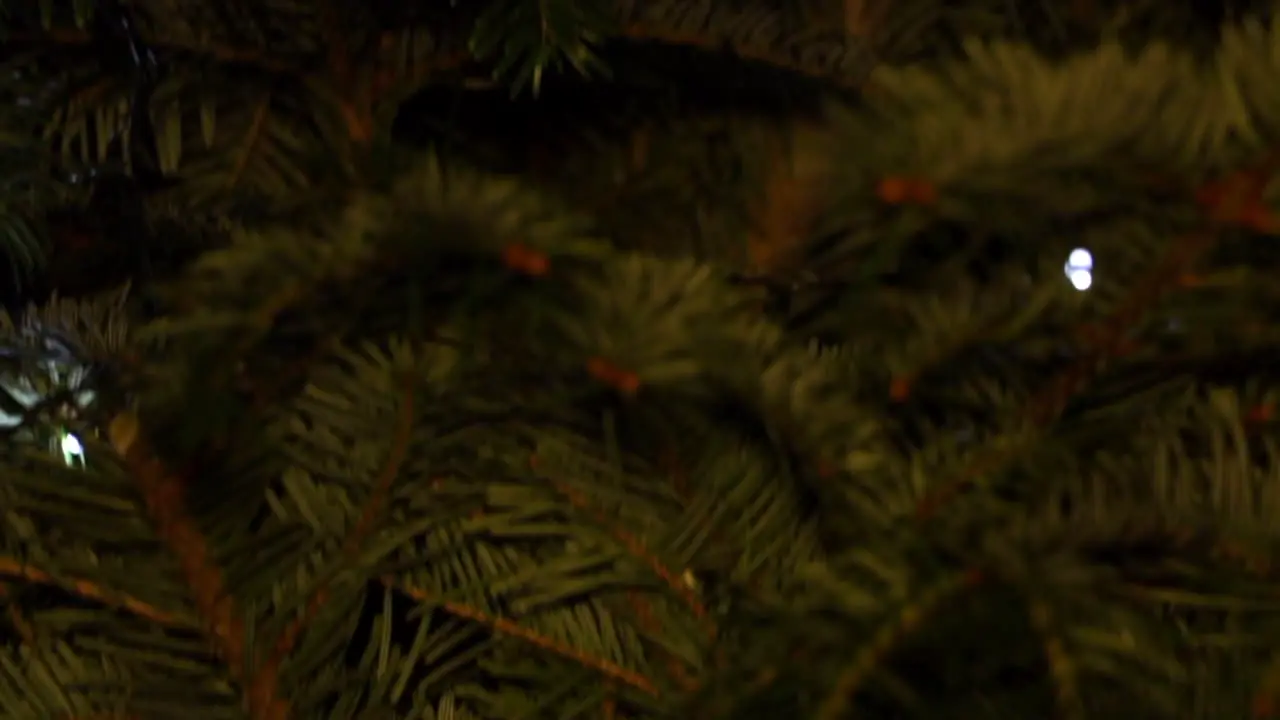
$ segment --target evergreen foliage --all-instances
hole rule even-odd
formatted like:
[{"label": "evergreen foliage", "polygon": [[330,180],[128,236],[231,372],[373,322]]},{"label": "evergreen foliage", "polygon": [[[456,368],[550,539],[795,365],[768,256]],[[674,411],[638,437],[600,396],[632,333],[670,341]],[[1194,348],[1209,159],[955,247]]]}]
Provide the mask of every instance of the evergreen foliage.
[{"label": "evergreen foliage", "polygon": [[[0,73],[0,246],[12,262],[11,312],[0,323],[0,611],[0,718],[303,719],[1100,718],[1216,720],[1280,715],[1277,403],[1276,172],[1280,157],[1280,32],[1269,3],[1107,2],[457,0],[453,2],[161,0],[2,0],[5,66]],[[1063,279],[1063,260],[1085,246],[1098,266],[1088,293]],[[84,444],[86,465],[69,465],[45,444],[70,432]]]}]

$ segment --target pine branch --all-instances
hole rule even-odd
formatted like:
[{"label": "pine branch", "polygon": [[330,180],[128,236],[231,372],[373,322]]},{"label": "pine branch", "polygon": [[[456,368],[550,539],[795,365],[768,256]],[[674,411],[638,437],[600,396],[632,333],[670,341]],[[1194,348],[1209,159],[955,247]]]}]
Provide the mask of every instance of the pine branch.
[{"label": "pine branch", "polygon": [[[414,395],[411,377],[405,377],[401,383],[402,397],[392,436],[392,444],[383,468],[374,480],[372,491],[356,522],[343,541],[338,562],[331,573],[331,577],[336,575],[344,568],[355,564],[366,540],[372,532],[387,503],[391,488],[407,458],[411,442],[415,412]],[[275,684],[264,678],[277,678],[281,663],[292,651],[300,635],[314,619],[326,603],[330,593],[330,581],[319,584],[306,604],[302,615],[283,632],[259,673],[260,682]]]},{"label": "pine branch", "polygon": [[[1263,195],[1278,162],[1172,197],[1132,180],[1130,163],[1198,177],[1276,139],[1268,102],[1238,99],[1250,82],[1265,97],[1274,30],[1224,49],[1222,67],[1176,79],[1156,51],[1136,60],[1116,45],[1064,64],[1003,45],[979,51],[966,68],[884,70],[881,97],[835,118],[813,181],[778,146],[735,146],[727,162],[740,176],[673,182],[751,184],[757,158],[769,166],[749,241],[766,273],[792,270],[795,244],[818,231],[857,268],[832,285],[853,300],[821,347],[779,325],[717,265],[647,256],[598,238],[594,227],[503,178],[469,175],[434,155],[412,172],[369,151],[367,185],[335,187],[351,203],[233,243],[172,284],[183,301],[147,330],[167,343],[146,360],[168,386],[130,386],[130,398],[229,458],[203,471],[227,492],[186,505],[194,481],[157,458],[162,429],[122,414],[109,433],[132,484],[109,472],[55,485],[44,467],[0,467],[17,511],[0,519],[6,540],[39,552],[64,539],[109,556],[137,525],[137,496],[178,572],[159,567],[136,598],[112,592],[114,563],[82,579],[0,558],[0,581],[53,586],[126,613],[99,612],[101,643],[9,633],[12,655],[63,641],[80,666],[110,667],[109,692],[80,691],[97,677],[49,664],[0,682],[0,711],[20,716],[157,701],[172,715],[197,687],[231,682],[256,720],[297,714],[459,716],[487,704],[489,717],[594,713],[605,718],[693,717],[682,702],[771,717],[976,715],[974,695],[1010,717],[1050,713],[1163,717],[1158,704],[1205,692],[1218,714],[1243,715],[1243,696],[1256,687],[1259,712],[1267,712],[1280,672],[1257,683],[1277,605],[1271,601],[1275,378],[1250,355],[1243,377],[1212,380],[1246,389],[1205,399],[1187,365],[1224,361],[1223,340],[1265,350],[1274,344],[1270,259],[1236,272],[1268,248],[1251,237],[1280,231]],[[267,130],[255,154],[360,141],[371,105],[390,102],[390,84],[357,91],[371,74],[402,67],[402,84],[429,81],[440,60],[476,67],[468,54],[431,46],[418,74],[388,60],[403,48],[360,49],[363,32],[339,32],[333,0],[327,42],[306,72],[324,131],[300,140],[286,123]],[[708,3],[682,15],[630,17],[610,37],[746,57],[787,43],[757,42]],[[1100,281],[1086,300],[1015,308],[1013,322],[987,313],[1027,297],[1007,276],[1043,267],[1080,228],[1100,258]],[[990,474],[1031,464],[972,439],[1011,417],[1038,465],[1022,506],[957,500]],[[648,117],[626,147],[599,164],[662,175],[705,137],[657,143]],[[1246,659],[1232,696],[1193,677],[1214,624],[1226,615],[1257,648],[1214,650],[1206,673]],[[1193,326],[1132,358],[1131,339],[1191,292],[1215,326]],[[251,640],[249,599],[301,608],[263,648]],[[339,603],[366,599],[351,573],[382,582],[384,609],[367,608],[381,632],[351,627]],[[200,654],[199,680],[135,672],[145,661]],[[459,339],[437,358],[421,339],[422,317],[440,318]],[[1012,640],[975,662],[949,642],[998,631]],[[113,629],[152,623],[156,646],[143,662]],[[639,231],[670,232],[669,204],[636,202]],[[194,621],[161,607],[175,577],[192,598]],[[997,267],[972,268],[988,232],[1008,241]],[[893,400],[909,399],[911,367],[940,378],[914,403],[883,400],[886,380]],[[186,625],[202,625],[218,663],[186,644]],[[405,608],[428,615],[411,640],[396,631]],[[717,234],[742,242],[747,212],[720,207],[739,224]],[[60,629],[57,613],[34,613],[15,624]],[[673,446],[701,462],[691,474],[662,453]],[[226,715],[240,699],[219,691],[207,714]],[[1110,98],[1098,75],[1130,89],[1134,103]],[[269,158],[233,168],[244,175],[276,173]],[[937,292],[941,272],[962,273],[959,292]],[[1208,607],[1210,582],[1238,612]],[[483,642],[440,660],[461,636]],[[874,36],[897,16],[852,28]],[[798,458],[819,461],[816,473],[791,472]],[[351,363],[316,370],[315,362],[337,354]],[[412,381],[391,360],[413,354]],[[1170,104],[1193,114],[1162,126]],[[351,520],[351,488],[369,496]],[[680,565],[709,571],[698,588]],[[851,0],[844,19],[873,19]],[[340,548],[316,560],[317,537]],[[943,523],[899,523],[947,511]],[[701,216],[672,235],[702,232]],[[340,347],[357,338],[370,357]],[[1191,359],[1168,362],[1167,345]]]},{"label": "pine branch", "polygon": [[843,0],[843,10],[844,28],[850,37],[861,38],[869,41],[874,39],[876,32],[884,18],[887,7],[885,0]]},{"label": "pine branch", "polygon": [[823,197],[824,161],[818,149],[822,145],[814,139],[818,129],[799,121],[793,125],[789,136],[768,151],[771,157],[762,189],[760,201],[756,203],[751,233],[746,241],[751,273],[766,276],[778,276],[794,265],[804,244],[813,234],[817,218],[826,205],[827,198]]},{"label": "pine branch", "polygon": [[828,69],[814,67],[771,50],[757,47],[715,34],[676,30],[635,23],[623,28],[620,37],[633,42],[654,43],[676,47],[687,47],[711,53],[728,52],[743,60],[771,67],[803,77],[830,83],[849,90],[857,90],[862,88],[871,69],[869,64],[859,73],[847,76],[833,73]]},{"label": "pine branch", "polygon": [[[1185,288],[1185,278],[1192,274],[1197,263],[1226,230],[1234,228],[1257,228],[1274,224],[1262,196],[1280,166],[1280,153],[1275,153],[1253,168],[1232,173],[1222,180],[1205,185],[1197,194],[1205,212],[1206,227],[1175,242],[1163,261],[1130,294],[1125,303],[1114,312],[1101,333],[1089,333],[1092,342],[1083,348],[1084,356],[1071,367],[1052,380],[1027,406],[1023,415],[1031,428],[1043,428],[1052,423],[1108,360],[1128,352],[1127,340],[1133,328],[1169,293]],[[979,456],[958,479],[941,487],[921,500],[917,509],[917,517],[923,520],[935,516],[943,506],[1009,461],[1008,450],[989,450]]]},{"label": "pine branch", "polygon": [[246,703],[252,720],[287,720],[290,706],[278,693],[274,675],[259,671],[251,675],[247,672],[256,650],[246,646],[246,626],[234,600],[225,588],[223,574],[211,557],[207,541],[189,514],[185,504],[186,480],[171,473],[147,445],[137,418],[131,413],[122,413],[111,421],[108,432],[111,444],[130,472],[136,483],[159,536],[179,562],[193,600],[205,625],[205,630],[217,653],[227,665],[231,675],[247,690]]},{"label": "pine branch", "polygon": [[886,658],[906,637],[919,630],[927,616],[937,613],[945,603],[952,601],[960,593],[970,591],[984,581],[982,570],[970,570],[955,576],[948,576],[900,609],[858,652],[854,660],[845,667],[815,716],[817,720],[840,720],[849,716],[849,705],[855,695]]},{"label": "pine branch", "polygon": [[636,672],[604,659],[590,655],[568,645],[523,626],[511,619],[493,616],[479,609],[455,602],[443,600],[424,590],[399,583],[393,577],[385,577],[383,582],[425,605],[436,605],[453,616],[479,623],[500,634],[522,640],[542,650],[564,658],[584,667],[592,669],[609,678],[654,697],[659,697],[659,692],[652,680]]},{"label": "pine branch", "polygon": [[[871,66],[862,67],[853,77],[834,74],[827,67],[816,67],[775,50],[714,30],[719,27],[733,27],[732,10],[713,9],[700,30],[683,18],[680,30],[653,21],[661,14],[651,14],[640,19],[624,19],[624,25],[611,37],[620,40],[691,48],[711,53],[730,53],[744,60],[851,89],[858,89]],[[282,61],[267,48],[240,47],[205,41],[197,42],[153,34],[141,35],[140,40],[154,50],[202,58],[227,65],[246,65],[271,74],[301,79],[313,70],[295,62]],[[327,64],[336,88],[348,93],[358,91],[358,66],[363,63],[353,48],[347,47],[346,34],[336,7],[331,1],[322,12],[326,28]],[[10,33],[6,39],[15,44],[36,47],[45,44],[88,47],[97,41],[93,32],[72,28],[55,27],[42,30]],[[415,68],[409,84],[418,85],[436,75],[456,71],[477,63],[470,53],[455,51],[447,43],[442,53]],[[366,98],[361,102],[348,97],[348,128],[354,137],[364,137],[369,128],[368,107],[375,98]],[[856,45],[876,11],[863,8],[856,11],[848,41],[855,46],[851,52],[868,51]],[[373,90],[384,91],[390,87],[391,77],[385,70],[374,74]],[[380,33],[377,48],[389,48],[404,31]],[[625,8],[629,4],[620,0],[620,6]]]},{"label": "pine branch", "polygon": [[[717,631],[715,624],[690,582],[687,573],[670,567],[648,549],[642,541],[610,519],[605,513],[594,507],[588,498],[581,492],[564,483],[552,481],[553,487],[570,502],[572,506],[587,514],[608,531],[630,555],[644,567],[648,568],[674,593],[697,620],[703,633],[708,641],[714,641]],[[633,592],[628,594],[628,603],[638,623],[644,628],[660,636],[663,629],[654,616],[650,604],[641,594]],[[696,689],[698,683],[676,657],[664,652],[672,680],[688,691]],[[537,456],[530,458],[531,467],[537,468]]]},{"label": "pine branch", "polygon": [[[300,77],[305,69],[273,58],[265,49],[245,48],[205,42],[194,43],[167,37],[161,37],[148,34],[141,38],[146,45],[156,50],[198,57],[230,65],[245,65],[272,74]],[[61,27],[56,27],[34,32],[18,32],[7,35],[5,40],[20,48],[26,46],[34,48],[47,44],[86,48],[98,41],[93,33],[88,31]]]},{"label": "pine branch", "polygon": [[0,557],[0,575],[20,579],[39,584],[51,585],[63,588],[82,598],[99,602],[114,608],[118,608],[160,625],[168,626],[183,624],[178,615],[137,599],[117,592],[97,583],[81,579],[66,579],[58,578],[29,564],[19,562],[11,558]]},{"label": "pine branch", "polygon": [[357,81],[356,64],[352,49],[348,47],[346,30],[343,26],[340,12],[334,0],[326,0],[320,4],[328,53],[328,65],[331,83],[341,96],[341,107],[350,140],[360,146],[371,140],[374,132],[372,98],[360,96],[362,89]]},{"label": "pine branch", "polygon": [[1068,655],[1063,634],[1057,626],[1058,621],[1052,608],[1047,601],[1039,599],[1031,599],[1029,603],[1032,624],[1041,637],[1043,643],[1046,662],[1053,680],[1062,720],[1083,720],[1086,716],[1078,685],[1077,670],[1072,658]]}]

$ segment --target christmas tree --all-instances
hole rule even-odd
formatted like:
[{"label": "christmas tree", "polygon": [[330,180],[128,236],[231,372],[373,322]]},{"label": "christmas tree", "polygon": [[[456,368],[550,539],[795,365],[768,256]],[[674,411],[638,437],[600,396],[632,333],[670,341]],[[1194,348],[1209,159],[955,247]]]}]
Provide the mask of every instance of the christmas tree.
[{"label": "christmas tree", "polygon": [[1266,718],[1280,701],[1276,428],[1276,169],[1280,132],[1280,34],[1268,3],[904,1],[491,0],[469,2],[4,1],[0,116],[0,247],[10,260],[9,313],[0,324],[0,717],[289,719],[1088,718]]}]

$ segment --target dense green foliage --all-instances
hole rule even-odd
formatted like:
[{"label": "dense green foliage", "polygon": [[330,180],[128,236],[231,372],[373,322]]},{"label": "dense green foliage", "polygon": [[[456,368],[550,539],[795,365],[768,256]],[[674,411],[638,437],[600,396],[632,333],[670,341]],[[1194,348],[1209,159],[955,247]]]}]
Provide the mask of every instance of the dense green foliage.
[{"label": "dense green foliage", "polygon": [[[4,1],[0,125],[0,246],[12,261],[10,305],[39,301],[0,322],[0,417],[0,716],[19,718],[533,718],[1202,719],[1269,717],[1280,693],[1276,431],[1276,172],[1280,157],[1280,32],[1269,3],[1091,2],[493,0],[486,2]],[[1087,246],[1097,267],[1087,293],[1065,281],[1063,260]],[[70,430],[84,442],[88,464],[69,466],[47,446]]]}]

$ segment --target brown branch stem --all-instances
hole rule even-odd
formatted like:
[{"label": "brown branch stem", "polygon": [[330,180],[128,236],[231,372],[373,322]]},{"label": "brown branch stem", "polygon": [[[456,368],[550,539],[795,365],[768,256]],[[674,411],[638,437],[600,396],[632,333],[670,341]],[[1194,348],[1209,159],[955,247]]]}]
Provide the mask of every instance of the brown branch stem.
[{"label": "brown branch stem", "polygon": [[222,571],[214,561],[206,539],[186,508],[186,479],[170,472],[152,450],[143,434],[138,418],[130,412],[118,414],[108,426],[108,438],[136,484],[158,536],[178,560],[182,574],[214,650],[227,666],[231,675],[247,689],[247,706],[252,720],[287,720],[289,704],[279,697],[277,688],[249,682],[245,669],[254,649],[246,647],[246,628],[242,615],[226,588]]},{"label": "brown branch stem", "polygon": [[609,660],[591,655],[525,627],[511,619],[491,616],[480,610],[456,602],[442,601],[426,591],[401,584],[391,577],[385,577],[383,582],[420,602],[438,605],[444,611],[454,616],[483,624],[503,635],[520,639],[586,667],[593,669],[610,678],[655,697],[659,694],[653,682],[642,674],[627,669]]},{"label": "brown branch stem", "polygon": [[113,591],[93,582],[81,579],[64,579],[58,578],[47,572],[7,557],[0,557],[0,576],[22,579],[37,584],[58,586],[82,598],[100,602],[106,605],[119,608],[153,622],[165,625],[178,625],[182,623],[178,615],[161,609],[125,594]]},{"label": "brown branch stem", "polygon": [[[390,451],[382,469],[374,481],[372,491],[351,531],[347,535],[340,550],[339,569],[354,562],[387,502],[391,487],[405,462],[411,442],[415,409],[412,380],[407,377],[402,380],[402,399],[397,416]],[[298,638],[328,600],[331,582],[323,582],[316,587],[301,616],[285,630],[277,641],[271,655],[262,666],[255,681],[264,683],[274,679],[283,660],[293,648]]]}]

